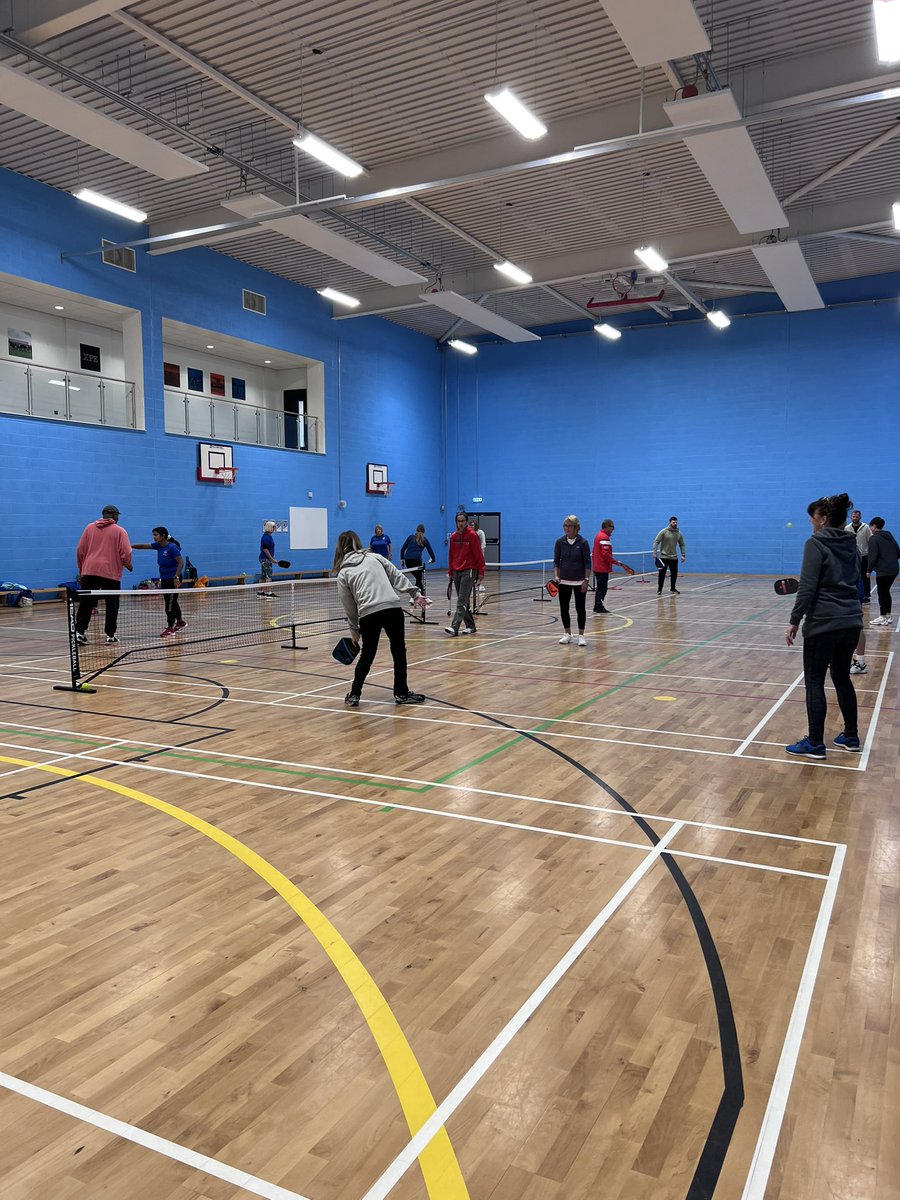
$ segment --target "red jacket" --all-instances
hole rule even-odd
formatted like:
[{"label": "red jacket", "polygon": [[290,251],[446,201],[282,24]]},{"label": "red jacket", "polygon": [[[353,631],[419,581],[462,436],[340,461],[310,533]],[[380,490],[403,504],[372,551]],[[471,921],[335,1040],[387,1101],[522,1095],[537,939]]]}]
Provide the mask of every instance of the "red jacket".
[{"label": "red jacket", "polygon": [[607,574],[611,573],[613,565],[623,565],[613,558],[611,540],[607,531],[601,529],[597,534],[594,540],[592,554],[592,568],[595,573],[602,574]]},{"label": "red jacket", "polygon": [[127,532],[111,519],[101,518],[85,527],[78,544],[76,554],[78,569],[81,575],[99,577],[117,581],[121,580],[123,568],[132,569],[132,550]]},{"label": "red jacket", "polygon": [[478,534],[470,527],[466,526],[462,531],[457,530],[452,533],[449,540],[449,557],[448,574],[452,576],[453,572],[474,569],[480,579],[484,576],[485,568],[484,558]]}]

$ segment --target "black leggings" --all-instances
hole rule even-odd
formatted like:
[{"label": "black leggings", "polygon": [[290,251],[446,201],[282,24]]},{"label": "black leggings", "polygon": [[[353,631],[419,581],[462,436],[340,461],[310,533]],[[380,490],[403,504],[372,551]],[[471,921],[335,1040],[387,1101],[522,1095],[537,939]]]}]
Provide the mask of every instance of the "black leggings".
[{"label": "black leggings", "polygon": [[562,624],[566,633],[570,632],[571,625],[570,618],[570,600],[574,592],[576,611],[579,635],[584,633],[586,622],[586,593],[580,585],[574,586],[560,583],[558,597]]},{"label": "black leggings", "polygon": [[361,650],[353,680],[352,693],[359,696],[376,654],[381,631],[385,631],[389,640],[394,670],[393,690],[395,695],[406,695],[409,691],[407,677],[407,662],[405,642],[405,617],[401,608],[393,607],[360,618]]},{"label": "black leggings", "polygon": [[408,562],[404,560],[403,564],[403,568],[412,570],[415,584],[421,593],[425,595],[425,584],[424,580],[425,574],[424,567],[421,562]]},{"label": "black leggings", "polygon": [[168,626],[170,628],[183,619],[180,605],[178,601],[174,578],[170,579],[161,579],[159,587],[163,594],[164,603]]},{"label": "black leggings", "polygon": [[671,559],[661,558],[659,561],[663,564],[658,573],[658,591],[662,592],[667,568],[670,573],[670,586],[671,590],[675,590],[678,572],[678,559]]},{"label": "black leggings", "polygon": [[[87,597],[79,599],[75,620],[77,633],[85,634],[88,628],[94,607],[99,605],[99,597]],[[102,577],[83,575],[81,579],[81,590],[86,591],[118,591],[122,588],[120,581]],[[115,636],[117,629],[117,621],[119,606],[119,596],[115,595],[104,599],[105,613],[104,629],[107,636]]]},{"label": "black leggings", "polygon": [[880,611],[880,615],[885,616],[889,616],[892,610],[891,591],[892,586],[897,578],[896,574],[892,575],[876,576],[876,582]]},{"label": "black leggings", "polygon": [[826,712],[825,677],[829,669],[844,723],[843,733],[851,737],[858,737],[858,719],[857,698],[850,676],[850,667],[860,632],[859,628],[846,628],[804,638],[803,654],[809,741],[815,745],[823,744]]}]

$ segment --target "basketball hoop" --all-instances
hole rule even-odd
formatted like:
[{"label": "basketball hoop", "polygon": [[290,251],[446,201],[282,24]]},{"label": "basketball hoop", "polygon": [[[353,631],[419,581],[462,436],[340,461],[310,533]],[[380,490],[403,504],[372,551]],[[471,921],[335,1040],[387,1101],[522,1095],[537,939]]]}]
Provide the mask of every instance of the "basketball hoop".
[{"label": "basketball hoop", "polygon": [[381,485],[381,494],[385,496],[391,496],[393,488],[397,485],[395,481],[384,481]]},{"label": "basketball hoop", "polygon": [[238,468],[230,467],[213,468],[213,477],[227,487],[231,487],[235,484]]}]

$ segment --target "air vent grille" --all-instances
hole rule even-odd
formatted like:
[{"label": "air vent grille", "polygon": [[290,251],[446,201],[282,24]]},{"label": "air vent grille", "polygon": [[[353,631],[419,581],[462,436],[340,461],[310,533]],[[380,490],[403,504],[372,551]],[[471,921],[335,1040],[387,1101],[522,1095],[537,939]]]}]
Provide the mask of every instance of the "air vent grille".
[{"label": "air vent grille", "polygon": [[242,294],[243,302],[243,308],[261,315],[266,315],[266,297],[243,288]]},{"label": "air vent grille", "polygon": [[[132,272],[136,272],[136,257],[133,248],[121,247],[120,248],[106,249],[102,251],[102,261],[107,265]],[[104,240],[101,245],[112,247],[114,243]]]}]

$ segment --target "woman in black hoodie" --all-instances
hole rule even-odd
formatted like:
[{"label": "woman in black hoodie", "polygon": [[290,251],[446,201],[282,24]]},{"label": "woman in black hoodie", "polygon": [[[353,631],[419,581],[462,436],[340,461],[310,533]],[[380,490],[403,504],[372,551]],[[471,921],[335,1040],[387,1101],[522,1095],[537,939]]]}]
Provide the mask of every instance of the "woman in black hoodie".
[{"label": "woman in black hoodie", "polygon": [[884,519],[880,517],[873,517],[870,522],[871,533],[870,544],[874,543],[867,565],[869,571],[875,572],[880,611],[880,616],[870,621],[870,625],[879,626],[890,626],[892,622],[891,588],[898,575],[898,559],[900,559],[900,549],[892,533],[884,528]]},{"label": "woman in black hoodie", "polygon": [[825,672],[830,671],[844,723],[844,730],[833,739],[833,744],[841,750],[858,753],[860,749],[857,724],[857,699],[850,677],[850,667],[862,624],[862,612],[858,589],[860,564],[855,535],[843,529],[851,503],[847,493],[814,500],[807,509],[813,532],[805,544],[798,591],[786,636],[787,645],[792,646],[803,617],[803,655],[809,735],[785,749],[793,755],[825,760],[824,728],[827,706],[825,694]]}]

